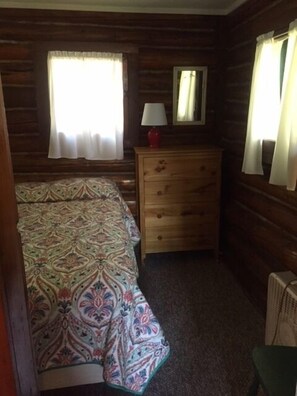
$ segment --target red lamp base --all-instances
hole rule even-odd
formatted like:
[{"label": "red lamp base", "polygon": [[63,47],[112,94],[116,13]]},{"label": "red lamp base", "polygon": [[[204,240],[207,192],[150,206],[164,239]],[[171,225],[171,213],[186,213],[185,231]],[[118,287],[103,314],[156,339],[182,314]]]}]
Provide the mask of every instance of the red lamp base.
[{"label": "red lamp base", "polygon": [[148,137],[149,147],[154,148],[159,148],[160,146],[160,134],[159,130],[155,127],[153,127],[148,133]]}]

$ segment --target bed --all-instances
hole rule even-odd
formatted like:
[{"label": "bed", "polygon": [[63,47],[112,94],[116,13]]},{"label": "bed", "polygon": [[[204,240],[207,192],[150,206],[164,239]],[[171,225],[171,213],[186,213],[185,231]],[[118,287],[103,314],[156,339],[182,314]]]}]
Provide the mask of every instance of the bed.
[{"label": "bed", "polygon": [[16,183],[16,193],[19,216],[18,227],[21,237],[25,268],[33,345],[41,389],[76,385],[83,383],[99,382],[103,379],[108,385],[137,394],[142,394],[153,375],[169,356],[169,345],[158,321],[137,284],[138,270],[134,249],[140,239],[139,231],[128,207],[114,182],[104,178],[72,179],[48,182]]}]

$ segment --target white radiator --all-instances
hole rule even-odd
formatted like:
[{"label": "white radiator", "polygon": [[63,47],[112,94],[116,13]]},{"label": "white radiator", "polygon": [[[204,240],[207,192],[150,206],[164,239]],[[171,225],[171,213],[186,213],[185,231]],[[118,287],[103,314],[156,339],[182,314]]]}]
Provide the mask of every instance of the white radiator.
[{"label": "white radiator", "polygon": [[297,346],[297,276],[290,271],[270,273],[268,284],[267,307],[266,319],[265,338],[265,344],[269,345],[273,344],[274,345]]}]

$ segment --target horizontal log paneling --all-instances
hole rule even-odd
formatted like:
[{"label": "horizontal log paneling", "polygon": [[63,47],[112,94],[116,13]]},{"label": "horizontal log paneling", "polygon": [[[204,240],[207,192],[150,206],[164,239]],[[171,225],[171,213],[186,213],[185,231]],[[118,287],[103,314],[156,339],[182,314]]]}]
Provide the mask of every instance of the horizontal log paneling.
[{"label": "horizontal log paneling", "polygon": [[242,141],[245,139],[246,133],[246,123],[243,121],[227,120],[225,121],[224,130],[224,137],[230,140],[237,140],[235,139]]},{"label": "horizontal log paneling", "polygon": [[267,283],[268,275],[271,271],[271,266],[267,267],[266,262],[257,253],[253,246],[244,242],[244,234],[239,233],[238,230],[229,225],[227,230],[225,232],[225,238],[229,248],[224,254],[224,261],[230,268],[235,275],[240,281],[245,290],[248,294],[250,298],[265,316],[266,307],[267,289]]},{"label": "horizontal log paneling", "polygon": [[[235,183],[229,188],[233,198],[238,201],[247,208],[257,214],[279,227],[290,235],[294,235],[297,237],[297,207],[288,205],[274,197],[265,194],[257,189],[242,183]],[[297,247],[297,239],[296,240],[296,249]]]},{"label": "horizontal log paneling", "polygon": [[[149,91],[160,91],[160,88],[165,91],[171,94],[172,90],[173,76],[173,70],[158,70],[154,71],[150,69],[142,69],[139,74],[139,84],[142,88],[142,92]],[[160,81],[162,82],[160,85]]]},{"label": "horizontal log paneling", "polygon": [[5,102],[6,108],[36,108],[36,93],[34,87],[22,86],[14,86],[16,85],[9,86],[7,85],[3,87],[3,92],[5,96]]},{"label": "horizontal log paneling", "polygon": [[263,287],[267,288],[267,280],[272,268],[275,271],[281,271],[285,267],[281,267],[273,261],[268,264],[266,260],[261,255],[256,247],[245,236],[245,232],[237,227],[233,226],[230,222],[226,236],[228,243],[232,248],[236,256],[240,261],[240,265],[237,263],[238,268],[241,269],[243,262],[250,274],[254,273],[256,279],[258,283],[262,284]]},{"label": "horizontal log paneling", "polygon": [[228,222],[241,230],[246,239],[250,241],[253,249],[258,249],[259,252],[271,262],[279,263],[279,268],[296,268],[297,263],[296,240],[294,237],[290,237],[286,232],[268,222],[256,213],[252,212],[242,205],[234,202],[230,208],[227,207],[226,211]]},{"label": "horizontal log paneling", "polygon": [[[161,128],[161,145],[216,143],[218,135],[224,149],[222,183],[222,239],[221,246],[225,263],[229,265],[253,300],[265,311],[268,276],[270,272],[291,269],[297,274],[297,236],[296,230],[297,193],[268,183],[269,168],[265,168],[265,176],[244,175],[241,171],[246,131],[249,99],[256,40],[257,36],[270,30],[285,31],[289,23],[297,17],[297,0],[247,0],[243,5],[226,17],[187,15],[158,15],[42,10],[0,9],[0,70],[2,75],[5,104],[15,180],[19,182],[30,180],[50,180],[73,176],[108,177],[117,183],[133,214],[137,215],[134,154],[129,145],[123,161],[52,160],[47,158],[49,134],[47,124],[49,116],[44,97],[47,80],[45,66],[41,70],[37,51],[45,51],[54,42],[58,45],[74,48],[79,42],[90,48],[95,45],[124,45],[137,50],[137,58],[132,59],[137,79],[133,83],[137,91],[133,113],[128,115],[138,145],[146,145],[148,128],[140,126],[144,102],[164,102],[169,124]],[[208,67],[206,114],[206,124],[201,126],[172,126],[172,96],[173,66],[201,65]]]},{"label": "horizontal log paneling", "polygon": [[[45,87],[47,83],[46,69],[40,65],[39,51],[48,48],[51,43],[61,46],[75,46],[78,41],[87,47],[91,45],[124,44],[138,49],[136,71],[138,79],[136,114],[129,114],[129,119],[133,124],[138,123],[135,129],[135,141],[146,146],[148,129],[140,126],[144,102],[161,102],[165,104],[169,124],[162,131],[162,144],[195,144],[201,142],[213,142],[215,132],[215,96],[218,67],[217,42],[221,17],[189,15],[166,15],[132,14],[44,10],[1,9],[0,20],[0,70],[3,76],[4,95],[14,170],[17,180],[34,179],[41,179],[71,175],[102,175],[130,182],[134,187],[129,193],[129,201],[132,206],[136,201],[134,155],[130,153],[121,163],[91,161],[51,160],[46,157],[49,139],[48,120],[48,105],[44,105]],[[209,67],[207,97],[207,123],[203,126],[188,127],[172,126],[173,66],[205,65]],[[123,193],[128,195],[120,183]],[[44,86],[40,90],[40,82]]]},{"label": "horizontal log paneling", "polygon": [[[12,71],[6,72],[3,69],[2,74],[2,80],[3,86],[33,86],[34,82],[34,75],[32,71],[26,71],[28,70],[22,71]],[[4,69],[4,67],[1,68]]]},{"label": "horizontal log paneling", "polygon": [[187,15],[179,15],[178,18],[179,23],[177,27],[176,20],[177,16],[169,14],[152,14],[117,13],[83,12],[69,11],[63,12],[56,10],[38,10],[18,9],[1,9],[0,21],[14,20],[17,12],[18,20],[22,23],[39,23],[43,24],[47,22],[52,23],[54,20],[56,24],[76,24],[80,25],[93,24],[98,24],[98,18],[104,17],[104,22],[106,26],[113,25],[115,28],[124,25],[128,26],[132,29],[146,29],[154,27],[162,27],[164,30],[172,28],[177,30],[190,29],[194,29],[199,32],[208,31],[216,28],[216,20],[211,16]]},{"label": "horizontal log paneling", "polygon": [[[215,142],[218,135],[225,150],[224,154],[222,223],[225,228],[222,233],[226,237],[222,246],[227,257],[240,257],[241,253],[244,258],[238,274],[250,293],[262,298],[265,293],[266,278],[270,268],[296,268],[295,235],[296,230],[293,219],[295,215],[296,193],[288,192],[284,188],[268,185],[267,177],[242,175],[240,171],[244,149],[250,90],[256,39],[258,35],[271,30],[280,31],[286,29],[291,21],[297,17],[297,6],[294,0],[249,0],[223,20],[224,17],[184,15],[167,15],[131,14],[58,11],[16,10],[2,9],[0,17],[0,69],[3,75],[4,95],[7,106],[7,118],[16,179],[61,177],[67,175],[103,175],[115,178],[132,206],[136,203],[135,188],[135,174],[133,153],[127,154],[121,164],[67,160],[55,161],[47,159],[48,136],[45,119],[48,114],[38,112],[42,95],[38,90],[38,82],[36,78],[36,51],[51,42],[74,44],[78,41],[92,44],[108,42],[135,46],[138,50],[137,61],[138,84],[137,89],[138,100],[133,120],[138,124],[136,140],[142,145],[146,145],[148,128],[140,126],[144,103],[153,101],[165,103],[168,125],[161,128],[162,138],[163,145],[193,144]],[[206,125],[190,127],[172,126],[172,96],[173,66],[204,65],[208,67],[207,101],[206,108]],[[240,229],[243,237],[249,229],[256,230],[250,245],[239,241]],[[236,224],[232,214],[242,217],[245,212],[251,223]],[[270,243],[265,243],[265,235],[275,242],[281,253],[277,253]],[[251,285],[244,281],[246,273]],[[254,243],[256,248],[249,254],[249,248],[253,248]],[[257,265],[250,265],[252,257]],[[226,35],[221,34],[225,25]],[[254,228],[255,223],[263,226]]]},{"label": "horizontal log paneling", "polygon": [[26,61],[32,59],[32,49],[30,48],[30,44],[13,42],[8,42],[4,40],[0,39],[0,62],[9,59]]},{"label": "horizontal log paneling", "polygon": [[[223,111],[221,135],[221,143],[224,147],[223,188],[222,233],[224,241],[222,243],[225,253],[226,260],[252,298],[256,299],[261,307],[265,309],[267,282],[269,272],[292,269],[297,275],[297,192],[287,191],[285,187],[274,186],[268,183],[269,168],[265,165],[265,176],[246,175],[241,172],[246,133],[250,90],[257,35],[270,31],[285,31],[291,21],[297,18],[297,4],[295,0],[264,0],[260,2],[256,0],[249,0],[227,17],[225,72],[224,96],[222,103]],[[269,162],[272,153],[264,152],[263,162]]]}]

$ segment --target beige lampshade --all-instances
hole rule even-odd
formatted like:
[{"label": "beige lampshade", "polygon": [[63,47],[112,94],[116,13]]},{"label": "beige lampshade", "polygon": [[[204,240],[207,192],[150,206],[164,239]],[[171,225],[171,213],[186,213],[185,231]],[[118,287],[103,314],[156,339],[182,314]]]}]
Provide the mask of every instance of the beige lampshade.
[{"label": "beige lampshade", "polygon": [[165,107],[163,103],[145,103],[143,114],[142,118],[141,125],[148,126],[156,126],[167,125],[167,119],[165,111]]}]

